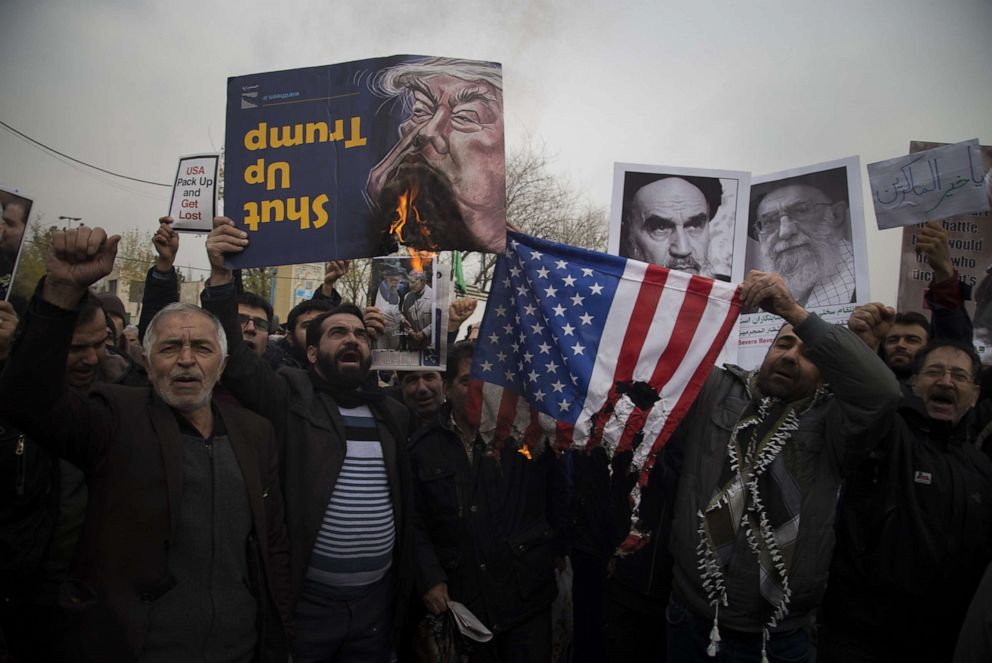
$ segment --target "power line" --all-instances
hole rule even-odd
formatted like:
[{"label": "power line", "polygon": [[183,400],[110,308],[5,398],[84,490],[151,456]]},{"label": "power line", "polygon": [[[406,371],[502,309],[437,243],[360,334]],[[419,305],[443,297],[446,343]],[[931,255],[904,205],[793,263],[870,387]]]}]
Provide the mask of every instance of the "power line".
[{"label": "power line", "polygon": [[133,177],[111,171],[70,156],[32,138],[0,120],[0,125],[25,140],[47,151],[82,165],[109,175],[136,182],[152,185],[171,188],[172,184],[161,183]]}]

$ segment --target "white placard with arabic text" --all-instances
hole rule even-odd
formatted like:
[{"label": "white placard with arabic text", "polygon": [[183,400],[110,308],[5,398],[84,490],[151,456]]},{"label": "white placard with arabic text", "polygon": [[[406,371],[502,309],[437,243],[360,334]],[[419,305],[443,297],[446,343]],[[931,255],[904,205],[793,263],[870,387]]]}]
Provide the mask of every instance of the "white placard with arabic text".
[{"label": "white placard with arabic text", "polygon": [[871,164],[867,167],[878,228],[885,229],[922,223],[932,219],[942,219],[963,214],[986,212],[990,209],[985,187],[981,153],[977,138]]}]

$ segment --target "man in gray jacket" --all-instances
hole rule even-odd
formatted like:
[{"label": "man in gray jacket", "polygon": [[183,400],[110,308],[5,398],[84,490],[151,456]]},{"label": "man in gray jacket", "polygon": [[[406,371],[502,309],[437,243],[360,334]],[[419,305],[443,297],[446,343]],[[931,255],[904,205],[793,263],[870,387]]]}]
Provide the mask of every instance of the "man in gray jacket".
[{"label": "man in gray jacket", "polygon": [[[882,361],[849,330],[826,323],[797,303],[778,274],[751,272],[740,289],[742,306],[757,306],[786,320],[758,371],[748,373],[734,366],[713,370],[681,428],[685,453],[676,499],[670,547],[674,558],[673,592],[668,609],[668,662],[709,660],[718,653],[775,660],[805,661],[808,653],[808,628],[824,592],[834,543],[833,525],[846,441],[894,408],[900,394],[898,382]],[[890,308],[878,315],[894,315]]]}]

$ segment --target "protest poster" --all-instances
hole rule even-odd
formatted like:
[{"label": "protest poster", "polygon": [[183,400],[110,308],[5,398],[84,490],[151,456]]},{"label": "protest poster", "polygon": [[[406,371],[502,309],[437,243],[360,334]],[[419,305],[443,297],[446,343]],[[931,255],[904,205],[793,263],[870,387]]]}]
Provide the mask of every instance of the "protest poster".
[{"label": "protest poster", "polygon": [[[857,305],[869,300],[869,284],[860,165],[857,155],[842,159],[783,171],[753,178],[750,194],[745,272],[754,269],[779,273],[798,302],[830,323],[843,324]],[[742,367],[753,368],[759,366],[782,323],[781,318],[759,311],[746,311],[741,317],[738,362]]]},{"label": "protest poster", "polygon": [[505,169],[501,66],[495,63],[425,56],[399,55],[332,65],[233,77],[228,80],[224,202],[226,214],[252,238],[248,249],[227,259],[230,267],[249,267],[388,255],[400,244],[415,250],[503,251],[505,243]]},{"label": "protest poster", "polygon": [[[613,193],[609,226],[608,253],[724,281],[740,282],[744,276],[744,260],[747,235],[747,216],[751,177],[748,172],[623,163],[615,163]],[[718,363],[735,363],[738,343],[736,324]]]},{"label": "protest poster", "polygon": [[[992,283],[989,279],[989,269],[992,264],[992,211],[954,216],[940,221],[948,235],[951,259],[963,284],[973,288],[972,300],[964,303],[971,316],[975,327],[975,346],[984,363],[992,363]],[[915,249],[917,237],[922,225],[914,225],[903,228],[897,311],[926,311],[924,292],[932,278],[932,271],[927,262],[927,257]],[[980,170],[986,197],[992,199],[992,146],[981,146],[981,166],[976,166],[976,170]],[[943,145],[935,142],[911,141],[910,152],[915,153]]]},{"label": "protest poster", "polygon": [[977,139],[939,146],[907,155],[867,165],[878,229],[884,229],[925,223],[931,219],[942,219],[965,214],[989,211],[989,201],[986,192],[981,151]]},{"label": "protest poster", "polygon": [[30,213],[33,201],[25,196],[17,189],[0,186],[0,208],[2,208],[2,225],[0,225],[0,295],[4,300],[8,300],[12,290],[11,285],[13,281],[21,249],[30,217]]},{"label": "protest poster", "polygon": [[444,370],[447,351],[447,313],[450,288],[449,265],[437,255],[425,252],[412,255],[404,254],[373,258],[369,289],[369,303],[381,311],[385,320],[385,333],[375,340],[372,349],[372,368],[382,370]]},{"label": "protest poster", "polygon": [[744,277],[744,255],[747,232],[746,223],[751,173],[623,163],[615,163],[613,195],[609,226],[609,253],[725,281],[739,282]]},{"label": "protest poster", "polygon": [[216,197],[215,192],[218,179],[219,154],[201,154],[180,157],[174,182],[168,216],[173,218],[172,228],[177,231],[196,232],[208,232],[212,229],[213,219],[216,214]]}]

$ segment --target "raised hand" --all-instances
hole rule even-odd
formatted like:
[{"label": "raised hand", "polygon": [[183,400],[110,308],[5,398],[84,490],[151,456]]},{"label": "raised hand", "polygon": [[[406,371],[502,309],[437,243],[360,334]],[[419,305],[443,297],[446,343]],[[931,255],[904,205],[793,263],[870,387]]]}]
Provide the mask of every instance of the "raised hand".
[{"label": "raised hand", "polygon": [[364,310],[364,320],[366,328],[370,335],[373,341],[377,339],[385,334],[385,317],[379,309],[373,306],[367,306]]},{"label": "raised hand", "polygon": [[798,325],[807,318],[809,314],[795,299],[787,287],[783,278],[777,273],[752,270],[746,277],[740,288],[740,300],[744,309],[757,307],[768,312],[781,317],[794,326]]},{"label": "raised hand", "polygon": [[458,330],[462,323],[470,317],[475,310],[477,305],[477,300],[470,297],[454,299],[449,306],[448,313],[448,328],[449,332]]},{"label": "raised hand", "polygon": [[931,219],[917,236],[916,249],[925,254],[934,273],[932,283],[937,283],[948,280],[954,276],[954,267],[950,257],[950,249],[948,239],[948,234],[939,221]]},{"label": "raised hand", "polygon": [[330,297],[334,289],[336,282],[348,271],[350,264],[350,260],[337,260],[325,263],[325,270],[324,281],[322,285],[322,294],[326,297]]},{"label": "raised hand", "polygon": [[112,272],[120,238],[119,234],[108,238],[103,228],[82,227],[56,232],[52,235],[46,260],[47,275],[41,296],[48,302],[67,309],[75,308],[90,285]]},{"label": "raised hand", "polygon": [[169,272],[173,267],[177,254],[179,246],[179,234],[172,228],[173,218],[169,216],[164,216],[159,219],[160,226],[152,239],[153,244],[158,256],[156,262],[156,270],[163,272]]},{"label": "raised hand", "polygon": [[226,217],[214,217],[213,227],[206,239],[206,249],[211,268],[210,285],[216,286],[231,282],[233,278],[233,272],[224,266],[225,255],[231,253],[241,253],[249,242],[247,233],[236,228],[233,221]]},{"label": "raised hand", "polygon": [[877,302],[872,302],[858,307],[853,311],[847,322],[848,328],[862,339],[869,348],[876,350],[885,337],[894,320],[896,312],[893,308]]},{"label": "raised hand", "polygon": [[8,356],[12,342],[18,323],[18,317],[12,305],[8,301],[0,300],[0,360],[4,360]]}]

